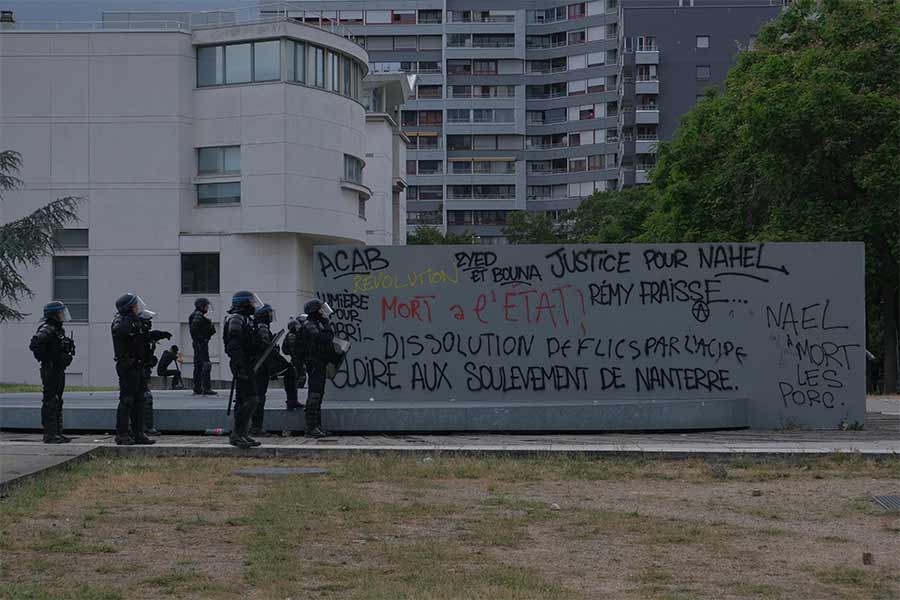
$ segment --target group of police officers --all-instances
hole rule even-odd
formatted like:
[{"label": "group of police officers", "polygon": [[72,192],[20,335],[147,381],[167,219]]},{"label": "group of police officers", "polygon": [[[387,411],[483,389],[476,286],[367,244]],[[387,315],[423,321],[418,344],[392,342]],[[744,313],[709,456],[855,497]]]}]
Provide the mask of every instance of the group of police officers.
[{"label": "group of police officers", "polygon": [[[240,448],[251,448],[261,444],[251,436],[269,436],[264,427],[265,401],[270,379],[282,376],[287,397],[287,410],[305,409],[305,436],[319,438],[330,435],[321,428],[321,407],[329,364],[338,364],[340,360],[330,319],[332,311],[328,304],[314,298],[304,305],[304,314],[290,319],[281,349],[287,359],[275,347],[278,340],[271,330],[276,311],[252,292],[240,291],[234,295],[223,326],[223,339],[230,364],[234,402],[234,422],[229,443]],[[119,383],[119,403],[117,409],[115,442],[120,445],[149,445],[156,442],[148,436],[157,434],[153,421],[153,397],[149,387],[151,372],[156,363],[155,348],[158,342],[172,337],[170,332],[152,329],[154,314],[137,294],[127,293],[115,300],[116,312],[111,325],[114,355]],[[63,435],[62,398],[65,385],[65,369],[70,365],[75,354],[74,339],[66,336],[63,324],[72,318],[63,302],[53,301],[44,307],[42,320],[29,346],[40,365],[43,394],[41,415],[45,443],[66,443],[71,439]],[[217,331],[208,314],[212,305],[207,298],[198,298],[188,321],[194,353],[193,394],[206,396],[217,395],[211,387],[210,340]],[[298,387],[308,387],[305,408],[298,400]]]}]

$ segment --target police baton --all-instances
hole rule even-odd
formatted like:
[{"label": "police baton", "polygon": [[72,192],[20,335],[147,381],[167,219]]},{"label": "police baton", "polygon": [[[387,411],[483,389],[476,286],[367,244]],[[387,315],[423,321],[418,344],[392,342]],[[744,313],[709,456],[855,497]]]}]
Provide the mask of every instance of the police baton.
[{"label": "police baton", "polygon": [[228,403],[226,412],[226,416],[230,416],[233,399],[235,388],[235,381],[233,376],[231,383]]}]

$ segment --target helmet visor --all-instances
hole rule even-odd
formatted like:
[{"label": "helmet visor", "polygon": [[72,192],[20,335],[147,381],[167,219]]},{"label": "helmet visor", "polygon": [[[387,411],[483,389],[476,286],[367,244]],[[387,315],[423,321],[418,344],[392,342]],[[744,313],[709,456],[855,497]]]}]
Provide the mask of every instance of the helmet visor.
[{"label": "helmet visor", "polygon": [[334,311],[332,309],[327,303],[323,303],[320,309],[321,314],[326,318],[328,318],[332,315]]},{"label": "helmet visor", "polygon": [[135,302],[132,305],[132,309],[137,316],[142,319],[147,320],[151,319],[157,315],[154,311],[149,310],[146,304],[140,296],[136,296]]},{"label": "helmet visor", "polygon": [[260,298],[257,293],[252,293],[249,301],[254,311],[262,308],[264,304]]},{"label": "helmet visor", "polygon": [[58,318],[60,322],[68,322],[72,320],[72,318],[68,307],[65,307],[57,312]]}]

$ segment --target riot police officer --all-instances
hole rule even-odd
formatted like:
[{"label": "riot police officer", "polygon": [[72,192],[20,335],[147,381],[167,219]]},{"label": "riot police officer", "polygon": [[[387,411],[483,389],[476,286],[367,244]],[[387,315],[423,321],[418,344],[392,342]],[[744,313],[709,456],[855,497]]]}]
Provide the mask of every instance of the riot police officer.
[{"label": "riot police officer", "polygon": [[328,433],[321,428],[321,406],[325,389],[326,367],[333,352],[334,331],[329,319],[332,312],[329,306],[320,300],[314,298],[303,307],[307,317],[301,328],[301,343],[305,347],[308,391],[305,413],[305,422],[306,436],[314,438],[326,437]]},{"label": "riot police officer", "polygon": [[69,443],[71,439],[63,435],[62,398],[65,385],[65,369],[71,364],[75,351],[74,341],[65,335],[63,323],[72,320],[68,308],[61,301],[52,301],[43,307],[43,318],[30,343],[30,349],[40,364],[40,372],[43,389],[41,415],[44,443],[52,444]]},{"label": "riot police officer", "polygon": [[[265,362],[256,374],[257,396],[258,402],[252,418],[250,434],[262,437],[270,436],[264,427],[265,403],[270,380],[282,376],[285,390],[290,404],[291,394],[291,388],[293,388],[293,404],[297,404],[297,384],[292,365],[280,354],[277,348],[272,348]],[[268,304],[264,304],[264,306],[255,312],[254,319],[255,325],[264,349],[273,342],[274,336],[271,331],[271,324],[275,319],[275,310]]]},{"label": "riot police officer", "polygon": [[153,395],[150,389],[150,382],[153,367],[159,363],[155,355],[156,343],[159,339],[169,339],[172,335],[167,332],[161,332],[157,335],[153,333],[152,324],[153,311],[146,311],[138,315],[142,331],[143,347],[143,376],[142,381],[143,413],[144,417],[143,426],[145,435],[160,435],[159,431],[155,428],[154,417]]},{"label": "riot police officer", "polygon": [[286,403],[288,412],[303,407],[298,400],[298,388],[305,387],[307,377],[306,372],[304,347],[300,340],[300,336],[302,324],[307,318],[307,314],[302,314],[289,319],[285,338],[282,344],[282,353],[290,359],[292,370],[288,372],[293,376],[293,381],[290,385],[286,374],[284,382],[286,393]]},{"label": "riot police officer", "polygon": [[153,342],[172,337],[168,332],[152,330],[151,319],[156,314],[147,309],[146,305],[140,297],[130,292],[119,297],[116,301],[117,313],[111,324],[111,331],[119,385],[119,404],[117,408],[115,442],[120,445],[150,445],[156,443],[145,434],[145,424],[144,403],[148,385],[147,381],[149,366],[148,350]]},{"label": "riot police officer", "polygon": [[260,445],[261,443],[249,437],[250,422],[258,401],[254,378],[253,368],[265,347],[260,338],[254,325],[253,315],[263,304],[256,294],[246,291],[239,291],[232,297],[232,304],[224,323],[223,334],[226,353],[229,357],[235,395],[234,426],[230,436],[230,444],[240,448],[248,448]]},{"label": "riot police officer", "polygon": [[193,395],[217,395],[215,391],[211,389],[211,363],[209,355],[209,340],[215,333],[215,328],[211,320],[206,316],[211,307],[210,301],[206,298],[199,298],[194,303],[195,309],[188,319],[189,329],[192,340],[194,358],[193,381]]}]

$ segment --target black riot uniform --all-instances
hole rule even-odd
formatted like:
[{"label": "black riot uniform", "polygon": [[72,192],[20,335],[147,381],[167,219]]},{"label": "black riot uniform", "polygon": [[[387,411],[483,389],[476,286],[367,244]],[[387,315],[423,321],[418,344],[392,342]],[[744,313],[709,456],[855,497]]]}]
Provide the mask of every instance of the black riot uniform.
[{"label": "black riot uniform", "polygon": [[195,302],[195,310],[188,319],[189,329],[192,340],[194,358],[193,381],[193,395],[217,395],[211,388],[211,363],[209,353],[209,340],[215,333],[215,328],[212,322],[206,315],[210,306],[209,300],[205,298],[198,298]]},{"label": "black riot uniform", "polygon": [[[265,362],[255,375],[258,402],[251,421],[251,435],[265,437],[269,435],[264,426],[264,421],[266,398],[270,380],[279,376],[283,376],[283,383],[290,402],[291,388],[293,388],[293,403],[297,405],[297,384],[292,365],[279,353],[277,348],[273,348]],[[270,305],[266,304],[254,313],[254,321],[256,329],[264,349],[269,346],[274,338],[271,329],[271,324],[276,314]]]},{"label": "black riot uniform", "polygon": [[71,439],[63,435],[63,395],[65,384],[65,370],[71,363],[75,353],[74,341],[65,335],[63,322],[68,319],[68,310],[62,302],[54,301],[44,306],[44,318],[31,340],[30,348],[40,365],[40,372],[43,389],[41,416],[44,442],[54,444],[71,442]]},{"label": "black riot uniform", "polygon": [[258,446],[259,442],[249,437],[250,422],[258,401],[253,371],[254,366],[265,346],[262,342],[254,325],[253,316],[256,309],[262,306],[255,294],[241,290],[232,297],[232,306],[224,322],[223,333],[226,353],[229,357],[233,381],[235,399],[234,416],[234,426],[230,436],[230,444],[242,448]]},{"label": "black riot uniform", "polygon": [[145,435],[145,394],[148,390],[149,364],[148,352],[152,343],[172,336],[167,332],[151,330],[150,322],[153,313],[147,309],[140,297],[128,292],[116,301],[117,314],[112,321],[111,330],[117,373],[119,381],[119,402],[116,419],[116,443],[120,445],[148,445],[156,443]]},{"label": "black riot uniform", "polygon": [[143,356],[142,361],[144,369],[142,381],[143,413],[144,418],[143,423],[144,433],[148,435],[159,435],[159,431],[155,427],[153,397],[150,387],[150,380],[153,368],[159,362],[155,355],[156,341],[163,338],[159,336],[165,332],[159,332],[160,335],[154,334],[152,328],[152,318],[145,314],[138,317],[142,331],[143,349]]},{"label": "black riot uniform", "polygon": [[333,352],[334,331],[328,318],[323,312],[323,308],[328,306],[318,300],[312,300],[305,305],[304,310],[307,315],[307,320],[301,325],[301,342],[306,352],[306,362],[308,393],[305,411],[306,435],[310,437],[319,438],[329,435],[321,427],[321,406],[324,394],[326,378],[326,367]]},{"label": "black riot uniform", "polygon": [[292,369],[288,372],[293,376],[294,381],[292,386],[288,381],[288,375],[285,375],[284,386],[285,384],[287,410],[291,411],[302,407],[298,400],[298,388],[305,387],[307,379],[304,346],[300,340],[301,327],[306,318],[305,314],[289,320],[286,334],[282,346],[282,353],[290,359]]}]

